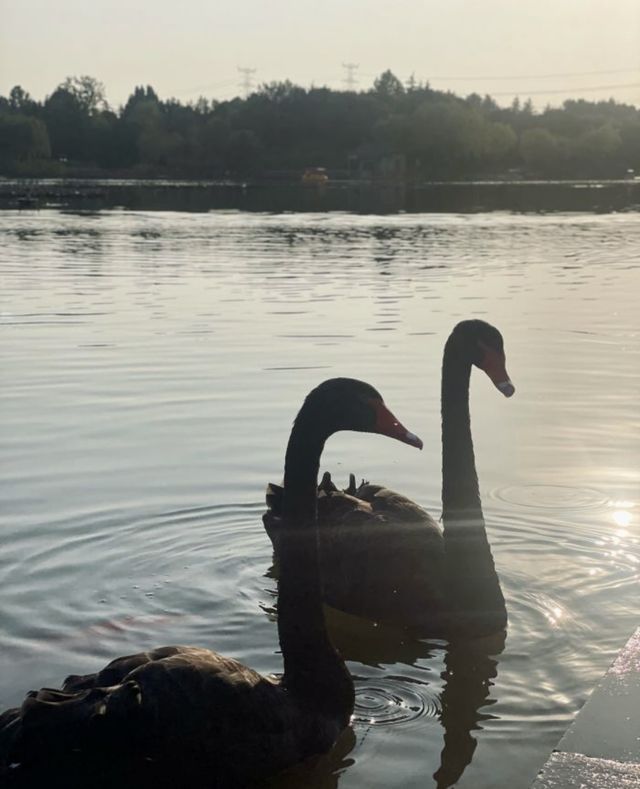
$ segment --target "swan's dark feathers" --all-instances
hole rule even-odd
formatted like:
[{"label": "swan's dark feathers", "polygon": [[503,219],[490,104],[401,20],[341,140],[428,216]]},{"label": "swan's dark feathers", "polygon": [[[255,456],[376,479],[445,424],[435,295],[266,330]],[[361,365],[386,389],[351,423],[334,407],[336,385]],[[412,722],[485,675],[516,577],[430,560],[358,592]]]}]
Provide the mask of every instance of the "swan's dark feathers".
[{"label": "swan's dark feathers", "polygon": [[[365,480],[356,488],[354,475],[350,475],[350,485],[343,491],[337,490],[327,471],[319,488],[317,500],[323,599],[331,606],[359,616],[431,632],[439,629],[444,603],[441,594],[443,586],[444,557],[441,527],[427,512],[409,499],[383,486],[372,484]],[[280,541],[285,539],[281,518],[273,506],[262,516],[265,528],[272,542],[277,566]],[[266,498],[280,508],[284,495],[284,488],[269,484]],[[380,572],[381,567],[402,568],[402,572]]]},{"label": "swan's dark feathers", "polygon": [[265,496],[266,503],[269,511],[271,511],[275,514],[280,515],[282,510],[283,491],[284,491],[283,487],[274,483],[268,483],[267,486]]},{"label": "swan's dark feathers", "polygon": [[77,760],[100,753],[100,759],[117,758],[121,763],[126,757],[162,763],[165,755],[188,754],[201,769],[208,766],[220,787],[274,772],[329,748],[341,729],[334,723],[299,707],[277,680],[265,677],[236,661],[202,648],[171,646],[114,660],[96,674],[68,677],[61,690],[45,689],[29,693],[20,708],[9,710],[0,716],[0,775],[10,764],[20,764],[19,772],[37,771],[47,760]]},{"label": "swan's dark feathers", "polygon": [[[352,519],[359,523],[362,517],[361,512],[372,516],[373,512],[371,505],[351,492],[356,490],[354,475],[350,475],[350,485],[341,492],[333,482],[330,473],[325,472],[318,487],[317,507],[318,525],[320,529],[329,524],[335,524],[338,519],[346,525]],[[274,547],[279,537],[278,531],[282,525],[282,511],[284,496],[284,488],[274,483],[268,483],[265,497],[268,510],[263,515],[263,523]]]},{"label": "swan's dark feathers", "polygon": [[[382,486],[363,481],[353,496],[341,495],[348,503],[341,513],[336,502],[326,518],[319,517],[320,529],[320,553],[324,599],[331,606],[366,618],[428,631],[436,629],[443,603],[440,593],[444,563],[441,529],[426,511],[403,496]],[[402,572],[384,572],[381,568],[402,568]]]},{"label": "swan's dark feathers", "polygon": [[322,479],[318,487],[318,492],[328,494],[338,492],[337,486],[333,483],[330,472],[324,472]]},{"label": "swan's dark feathers", "polygon": [[[344,491],[350,495],[355,495],[357,489],[355,476],[352,472],[349,476],[349,485]],[[363,482],[364,485],[364,479]]]},{"label": "swan's dark feathers", "polygon": [[371,484],[363,481],[354,494],[357,498],[371,504],[372,509],[375,514],[385,516],[386,520],[398,523],[422,523],[428,529],[434,530],[441,536],[441,530],[437,523],[428,512],[407,497],[380,485]]},{"label": "swan's dark feathers", "polygon": [[[381,485],[372,484],[363,479],[360,485],[356,488],[355,476],[350,473],[349,484],[342,492],[333,482],[330,473],[325,471],[318,489],[317,505],[318,509],[318,524],[320,529],[325,529],[329,526],[348,526],[348,522],[353,516],[358,524],[362,522],[362,513],[369,515],[371,522],[401,523],[421,523],[439,539],[441,535],[441,529],[435,520],[421,507],[408,498]],[[266,493],[267,512],[263,516],[263,521],[271,539],[281,520],[284,492],[284,487],[268,482]]]},{"label": "swan's dark feathers", "polygon": [[[330,472],[325,471],[317,488],[319,497],[323,495],[328,495],[341,492],[353,496],[356,494],[355,476],[350,473],[349,484],[342,492],[337,487],[333,481]],[[284,488],[280,485],[271,482],[267,484],[265,498],[268,509],[278,516],[282,514]],[[363,479],[361,485],[367,484]]]}]

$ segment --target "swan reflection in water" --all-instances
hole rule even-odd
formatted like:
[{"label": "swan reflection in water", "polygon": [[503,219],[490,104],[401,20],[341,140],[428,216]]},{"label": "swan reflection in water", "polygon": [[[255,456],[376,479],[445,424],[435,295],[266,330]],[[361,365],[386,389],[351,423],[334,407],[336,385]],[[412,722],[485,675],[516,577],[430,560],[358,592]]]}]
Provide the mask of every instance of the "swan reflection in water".
[{"label": "swan reflection in water", "polygon": [[450,644],[445,655],[445,671],[441,674],[445,684],[441,694],[442,709],[440,718],[444,731],[444,745],[441,755],[441,763],[434,775],[438,789],[445,789],[456,784],[471,761],[477,745],[477,739],[471,734],[481,728],[481,722],[493,717],[486,712],[481,712],[482,708],[496,703],[497,699],[489,699],[490,690],[497,676],[498,657],[504,649],[506,633],[502,632],[493,636],[481,638],[474,642]]},{"label": "swan reflection in water", "polygon": [[[433,770],[433,788],[444,789],[455,786],[472,760],[478,743],[476,734],[492,716],[486,709],[498,701],[490,697],[498,672],[499,657],[505,648],[506,631],[479,638],[446,643],[423,640],[408,632],[354,617],[326,607],[325,613],[332,640],[345,659],[375,669],[388,665],[424,668],[426,660],[438,661],[443,653],[444,666],[440,676],[442,683],[439,694],[434,684],[403,677],[401,668],[395,669],[392,678],[377,673],[374,678],[359,677],[356,669],[351,666],[356,688],[356,706],[352,726],[343,733],[331,752],[294,768],[268,783],[269,789],[297,789],[302,785],[309,789],[335,789],[339,786],[341,774],[358,761],[356,746],[363,744],[372,728],[384,728],[398,724],[410,726],[414,718],[430,715],[441,724],[443,744],[439,763],[425,764],[425,772]],[[266,615],[274,621],[277,612],[274,606],[262,606]],[[370,704],[373,693],[377,693],[377,706]],[[273,579],[273,567],[265,575]],[[411,696],[407,698],[407,687]]]}]

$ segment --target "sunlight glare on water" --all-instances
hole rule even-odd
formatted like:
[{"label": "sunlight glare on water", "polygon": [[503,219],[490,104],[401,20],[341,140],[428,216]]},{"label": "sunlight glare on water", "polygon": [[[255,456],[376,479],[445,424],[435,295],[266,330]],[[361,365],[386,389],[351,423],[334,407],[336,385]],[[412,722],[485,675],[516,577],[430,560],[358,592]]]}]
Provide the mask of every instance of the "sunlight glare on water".
[{"label": "sunlight glare on water", "polygon": [[471,409],[476,457],[488,531],[510,614],[507,639],[452,649],[331,612],[330,629],[356,680],[358,702],[352,728],[320,764],[277,780],[277,787],[447,787],[525,789],[636,623],[640,568],[638,403],[640,399],[640,322],[637,306],[640,229],[636,215],[397,215],[95,212],[79,214],[50,211],[0,214],[3,439],[0,448],[2,630],[0,709],[18,702],[29,688],[58,685],[67,674],[94,671],[114,656],[167,643],[208,645],[265,672],[280,672],[270,546],[260,520],[266,481],[280,482],[288,430],[306,392],[324,378],[346,374],[375,384],[400,420],[424,439],[423,453],[376,436],[343,432],[328,443],[322,463],[345,485],[349,472],[399,489],[440,516],[439,392],[442,349],[450,329],[461,319],[481,316],[501,329],[516,395],[507,402],[477,370],[472,376]]}]

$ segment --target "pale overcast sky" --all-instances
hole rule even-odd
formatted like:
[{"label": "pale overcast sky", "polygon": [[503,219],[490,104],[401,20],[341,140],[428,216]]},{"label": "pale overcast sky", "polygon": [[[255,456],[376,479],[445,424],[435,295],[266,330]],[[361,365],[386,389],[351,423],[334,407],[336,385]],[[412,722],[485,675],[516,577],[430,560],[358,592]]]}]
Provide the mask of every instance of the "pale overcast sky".
[{"label": "pale overcast sky", "polygon": [[418,80],[429,80],[432,86],[465,95],[473,91],[493,94],[500,103],[508,103],[514,95],[531,96],[538,108],[571,97],[618,99],[640,106],[640,0],[235,0],[57,0],[0,0],[0,94],[19,84],[40,100],[68,75],[90,74],[105,83],[108,100],[115,106],[124,101],[136,84],[151,84],[161,96],[189,100],[201,95],[223,99],[241,93],[238,66],[254,68],[256,83],[289,78],[296,83],[342,87],[345,75],[344,62],[360,64],[355,72],[358,88],[369,87],[376,75],[388,68],[405,81],[413,72]]}]

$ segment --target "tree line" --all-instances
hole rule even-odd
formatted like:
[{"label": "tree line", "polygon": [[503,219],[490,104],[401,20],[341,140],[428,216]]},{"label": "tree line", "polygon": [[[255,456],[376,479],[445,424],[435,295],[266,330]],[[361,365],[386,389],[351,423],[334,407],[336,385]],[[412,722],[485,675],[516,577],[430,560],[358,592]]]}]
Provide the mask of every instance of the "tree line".
[{"label": "tree line", "polygon": [[509,174],[545,178],[623,178],[631,169],[640,174],[640,109],[613,101],[566,100],[561,107],[535,112],[530,100],[501,107],[491,97],[472,94],[463,98],[411,80],[406,86],[388,70],[369,89],[360,92],[298,87],[289,81],[266,84],[248,97],[215,102],[203,98],[185,104],[175,99],[162,100],[151,86],[137,86],[124,105],[115,110],[106,102],[104,85],[90,76],[69,77],[42,101],[36,101],[19,85],[0,98],[0,174],[18,176],[110,175],[215,178],[290,177],[310,166],[325,166],[332,175],[347,177],[389,177],[418,180],[504,177]]}]

